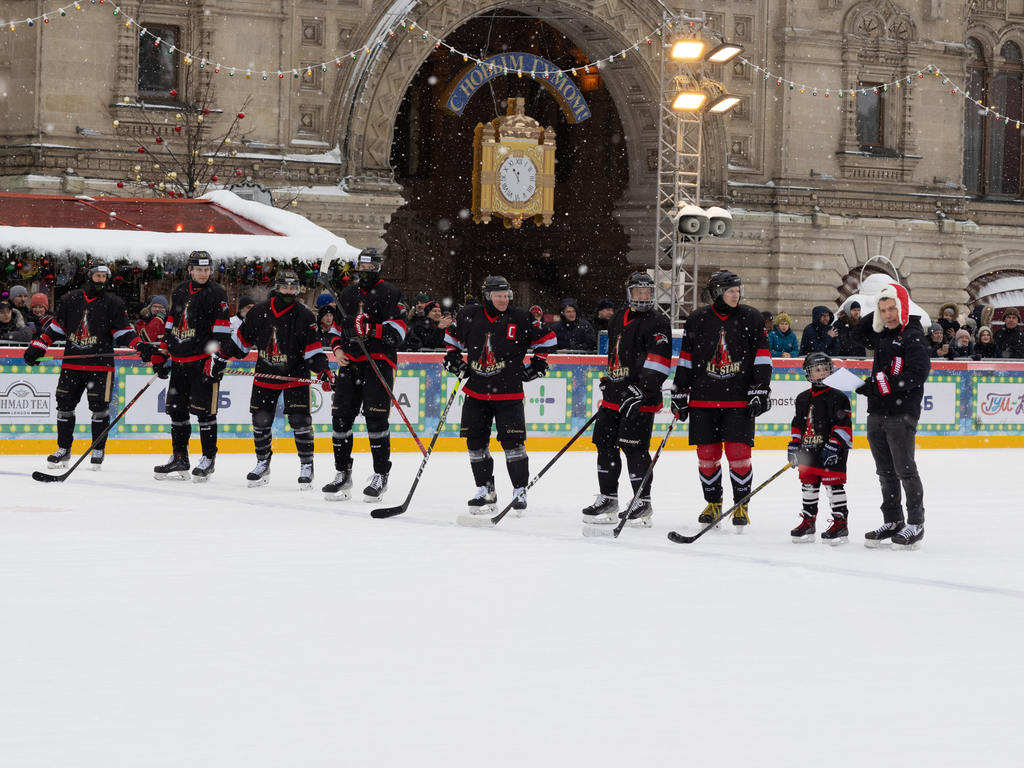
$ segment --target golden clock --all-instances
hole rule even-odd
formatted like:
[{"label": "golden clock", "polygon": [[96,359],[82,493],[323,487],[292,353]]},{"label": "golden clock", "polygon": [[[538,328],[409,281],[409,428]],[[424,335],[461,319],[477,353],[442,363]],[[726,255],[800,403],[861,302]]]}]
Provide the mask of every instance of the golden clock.
[{"label": "golden clock", "polygon": [[497,118],[489,123],[476,125],[474,141],[473,187],[472,210],[475,223],[489,223],[492,217],[500,217],[506,227],[519,228],[525,219],[531,218],[538,227],[551,225],[553,213],[555,144],[555,133],[551,127],[544,128],[535,120],[524,114],[525,98],[509,98],[506,116]]}]

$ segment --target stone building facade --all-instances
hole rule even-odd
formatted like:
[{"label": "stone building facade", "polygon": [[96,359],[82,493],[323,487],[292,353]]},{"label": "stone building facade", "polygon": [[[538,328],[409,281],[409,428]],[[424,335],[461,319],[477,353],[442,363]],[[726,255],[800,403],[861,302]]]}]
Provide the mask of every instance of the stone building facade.
[{"label": "stone building facade", "polygon": [[[668,13],[704,14],[710,28],[745,47],[745,60],[710,69],[743,102],[730,115],[705,120],[702,203],[728,205],[737,220],[734,238],[701,248],[701,278],[713,268],[727,267],[744,275],[750,304],[806,317],[813,305],[833,303],[872,255],[892,260],[919,303],[931,311],[947,301],[966,302],[988,275],[1009,270],[1024,274],[1021,238],[1020,136],[953,90],[955,85],[984,90],[985,105],[1002,98],[1000,113],[1020,117],[1024,0],[982,0],[968,7],[939,0],[733,0],[666,4],[658,0],[575,0],[537,3],[476,0],[299,0],[293,4],[222,0],[123,2],[113,18],[110,3],[69,4],[64,19],[43,0],[0,0],[0,20],[52,15],[52,22],[0,31],[0,190],[51,193],[118,194],[115,184],[130,173],[133,150],[110,131],[111,114],[129,121],[139,93],[140,28],[173,30],[180,50],[201,58],[226,114],[249,97],[250,143],[225,163],[242,176],[295,199],[297,210],[358,246],[388,244],[398,284],[408,292],[454,293],[473,287],[456,277],[479,263],[526,274],[520,285],[532,301],[573,293],[592,303],[618,286],[629,266],[646,267],[654,260],[654,217],[660,49],[669,35],[646,42]],[[597,88],[586,94],[595,106],[591,126],[557,125],[564,165],[555,200],[567,219],[547,232],[529,230],[508,241],[499,232],[477,233],[459,218],[459,194],[442,195],[463,173],[453,158],[469,148],[446,138],[466,131],[436,109],[437,97],[460,63],[443,49],[450,44],[475,56],[500,52],[498,45],[535,46],[562,62],[604,63]],[[499,99],[515,91],[514,80],[480,111],[500,115]],[[557,121],[557,111],[537,97],[537,111]]]}]

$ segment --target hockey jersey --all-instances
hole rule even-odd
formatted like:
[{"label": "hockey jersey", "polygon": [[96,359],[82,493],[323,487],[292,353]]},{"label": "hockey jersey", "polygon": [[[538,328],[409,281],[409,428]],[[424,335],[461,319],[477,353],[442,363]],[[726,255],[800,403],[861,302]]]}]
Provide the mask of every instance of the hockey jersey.
[{"label": "hockey jersey", "polygon": [[524,369],[523,358],[530,351],[544,360],[557,343],[556,335],[542,323],[534,323],[533,318],[523,309],[510,307],[504,312],[493,315],[484,305],[468,305],[459,312],[456,319],[446,330],[445,341],[448,349],[465,353],[469,369],[469,377],[463,389],[467,396],[484,400],[520,400],[524,398],[522,373]]},{"label": "hockey jersey", "polygon": [[114,371],[113,354],[115,344],[135,349],[140,340],[128,318],[123,298],[106,291],[93,295],[80,288],[68,294],[61,299],[52,318],[34,337],[32,345],[44,351],[57,340],[66,339],[65,354],[77,359],[63,363],[63,367],[72,370],[97,371]]},{"label": "hockey jersey", "polygon": [[639,410],[643,412],[658,412],[662,406],[662,386],[671,371],[672,343],[671,327],[667,316],[659,312],[636,313],[627,307],[618,311],[609,324],[608,331],[609,347],[601,407],[617,411],[624,392],[630,384],[637,383],[648,396]]},{"label": "hockey jersey", "polygon": [[681,350],[673,384],[674,391],[690,391],[689,407],[696,408],[748,407],[748,390],[753,386],[770,387],[772,363],[761,313],[753,307],[741,304],[727,314],[719,314],[711,304],[699,308],[687,320]]},{"label": "hockey jersey", "polygon": [[[277,297],[252,306],[241,324],[231,335],[231,343],[222,349],[233,357],[243,358],[253,349],[257,350],[256,372],[305,378],[309,377],[311,369],[317,373],[328,368],[329,364],[321,343],[315,317],[310,309],[297,301],[283,306]],[[253,385],[269,389],[282,389],[309,385],[301,382],[282,382],[256,377]]]},{"label": "hockey jersey", "polygon": [[165,325],[165,332],[160,345],[161,351],[175,362],[182,363],[205,359],[213,351],[220,348],[228,341],[230,334],[230,315],[227,295],[219,285],[211,281],[200,285],[189,280],[179,285],[171,295],[169,310]]},{"label": "hockey jersey", "polygon": [[365,292],[358,284],[351,285],[342,292],[338,300],[340,311],[335,314],[335,326],[332,330],[333,337],[332,347],[336,352],[340,347],[349,359],[356,362],[366,362],[366,357],[356,339],[344,337],[342,328],[343,316],[352,317],[365,313],[372,323],[384,326],[380,339],[369,337],[362,340],[372,359],[384,361],[393,368],[397,368],[397,348],[404,341],[407,331],[405,309],[401,301],[401,292],[394,286],[380,279],[376,286]]},{"label": "hockey jersey", "polygon": [[[818,476],[825,484],[845,483],[848,452],[852,447],[852,425],[850,400],[844,392],[829,387],[807,389],[798,395],[795,401],[795,414],[791,428],[792,441],[800,441],[801,445],[798,455],[799,472],[801,476]],[[821,451],[825,444],[834,438],[842,448],[838,456],[838,462],[826,468],[821,461]]]}]

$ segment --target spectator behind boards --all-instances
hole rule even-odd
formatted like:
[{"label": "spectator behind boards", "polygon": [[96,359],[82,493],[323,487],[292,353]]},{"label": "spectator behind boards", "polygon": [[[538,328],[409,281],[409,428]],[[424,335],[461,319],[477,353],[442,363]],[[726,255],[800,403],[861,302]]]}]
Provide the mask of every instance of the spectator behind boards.
[{"label": "spectator behind boards", "polygon": [[812,312],[812,323],[806,326],[803,332],[799,349],[800,355],[805,356],[813,352],[822,352],[831,356],[838,356],[840,347],[838,330],[831,326],[832,314],[826,306],[815,306]]},{"label": "spectator behind boards", "polygon": [[561,319],[553,324],[551,329],[557,336],[557,349],[562,350],[579,350],[589,352],[597,351],[597,340],[595,331],[589,322],[580,315],[578,304],[574,298],[564,298],[561,304]]}]

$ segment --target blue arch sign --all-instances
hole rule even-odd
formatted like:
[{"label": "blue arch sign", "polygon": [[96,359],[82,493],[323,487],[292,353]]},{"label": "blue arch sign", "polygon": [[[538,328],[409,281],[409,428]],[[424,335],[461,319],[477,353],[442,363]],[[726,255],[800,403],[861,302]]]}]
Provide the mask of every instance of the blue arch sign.
[{"label": "blue arch sign", "polygon": [[576,124],[591,117],[590,110],[578,86],[568,76],[558,77],[559,68],[550,61],[529,53],[503,53],[491,57],[463,71],[447,89],[444,95],[443,108],[454,115],[461,116],[468,102],[483,85],[493,78],[509,74],[517,77],[519,73],[533,77],[550,91],[561,107],[569,123]]}]

